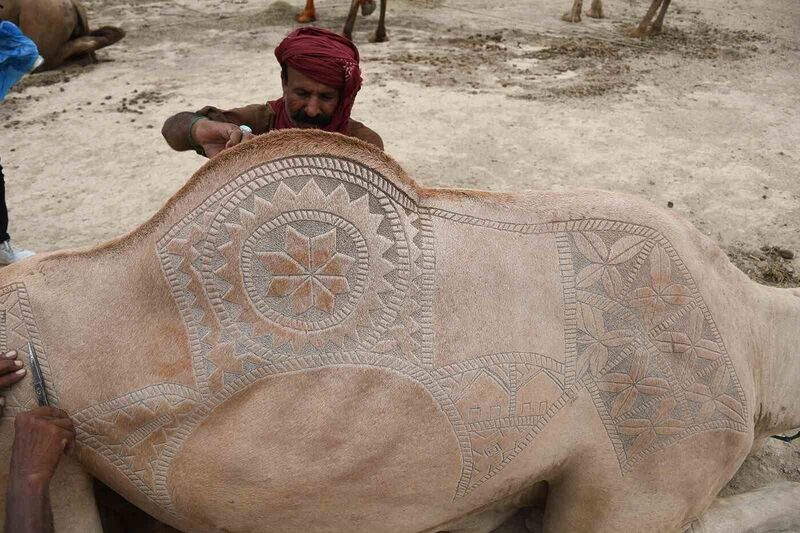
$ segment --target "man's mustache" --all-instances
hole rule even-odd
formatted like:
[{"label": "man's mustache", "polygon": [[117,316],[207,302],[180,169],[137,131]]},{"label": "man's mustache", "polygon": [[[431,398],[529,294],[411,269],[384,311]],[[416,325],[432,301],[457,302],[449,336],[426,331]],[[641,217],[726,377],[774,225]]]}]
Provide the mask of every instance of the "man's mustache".
[{"label": "man's mustache", "polygon": [[332,116],[322,114],[312,117],[306,114],[305,109],[301,109],[291,115],[291,118],[296,122],[307,124],[319,127],[324,127],[329,125],[332,121]]}]

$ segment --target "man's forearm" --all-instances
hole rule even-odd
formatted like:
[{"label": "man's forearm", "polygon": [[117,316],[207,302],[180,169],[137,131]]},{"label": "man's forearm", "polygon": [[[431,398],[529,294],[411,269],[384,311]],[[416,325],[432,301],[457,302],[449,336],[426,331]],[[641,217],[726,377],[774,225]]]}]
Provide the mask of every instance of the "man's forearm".
[{"label": "man's forearm", "polygon": [[168,118],[165,122],[162,128],[162,134],[170,147],[177,151],[195,150],[190,141],[190,130],[193,121],[197,114],[190,112],[182,112]]},{"label": "man's forearm", "polygon": [[54,533],[54,527],[49,492],[49,483],[35,482],[28,482],[18,479],[12,474],[9,478],[6,499],[5,533]]}]

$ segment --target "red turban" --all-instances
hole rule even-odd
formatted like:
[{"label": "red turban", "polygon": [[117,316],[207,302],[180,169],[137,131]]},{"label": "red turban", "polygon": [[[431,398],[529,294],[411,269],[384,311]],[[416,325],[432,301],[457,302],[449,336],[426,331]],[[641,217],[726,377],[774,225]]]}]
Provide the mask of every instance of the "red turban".
[{"label": "red turban", "polygon": [[[289,66],[315,81],[339,90],[340,94],[339,102],[331,122],[324,130],[334,132],[347,133],[348,123],[356,95],[361,87],[361,75],[359,65],[359,54],[357,48],[350,40],[324,29],[312,27],[303,27],[292,32],[276,47],[275,56],[280,64]],[[276,114],[275,129],[293,128],[283,98],[269,103]]]}]

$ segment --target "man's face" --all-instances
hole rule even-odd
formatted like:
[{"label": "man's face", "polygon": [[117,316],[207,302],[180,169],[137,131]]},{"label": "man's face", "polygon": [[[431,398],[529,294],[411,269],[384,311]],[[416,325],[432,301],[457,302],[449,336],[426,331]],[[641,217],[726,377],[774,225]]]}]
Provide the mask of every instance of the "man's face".
[{"label": "man's face", "polygon": [[287,66],[287,79],[283,84],[283,90],[289,116],[296,127],[303,128],[321,128],[327,126],[331,121],[339,102],[340,94],[339,90],[312,80],[293,68]]}]

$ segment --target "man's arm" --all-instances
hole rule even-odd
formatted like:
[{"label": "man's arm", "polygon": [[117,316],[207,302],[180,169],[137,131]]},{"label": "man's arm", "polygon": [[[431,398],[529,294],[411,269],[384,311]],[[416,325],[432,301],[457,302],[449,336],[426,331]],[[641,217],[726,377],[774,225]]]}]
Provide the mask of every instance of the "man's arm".
[{"label": "man's arm", "polygon": [[360,122],[351,119],[349,129],[349,135],[373,145],[383,150],[384,146],[382,139],[376,132]]},{"label": "man's arm", "polygon": [[249,138],[247,135],[241,137],[239,125],[248,125],[257,136],[270,130],[272,113],[270,105],[254,104],[228,110],[222,110],[208,105],[197,112],[182,112],[172,116],[166,120],[162,128],[162,134],[170,147],[178,151],[194,150],[211,158],[221,151]]},{"label": "man's arm", "polygon": [[42,407],[17,415],[15,421],[15,438],[12,453],[6,499],[6,512],[5,533],[52,533],[54,529],[49,490],[50,483],[61,457],[73,447],[75,436],[74,426],[65,411],[52,407]]},{"label": "man's arm", "polygon": [[168,118],[163,125],[161,132],[170,147],[177,151],[186,151],[194,148],[191,144],[190,131],[190,127],[193,120],[201,115],[190,112],[182,112]]}]

